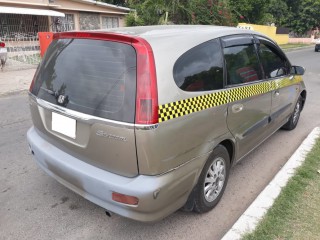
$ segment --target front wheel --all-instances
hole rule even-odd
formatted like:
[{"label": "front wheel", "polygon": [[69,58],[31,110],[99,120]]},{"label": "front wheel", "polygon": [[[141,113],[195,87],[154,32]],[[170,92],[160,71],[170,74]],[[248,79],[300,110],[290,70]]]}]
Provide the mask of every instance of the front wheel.
[{"label": "front wheel", "polygon": [[220,200],[223,194],[226,187],[229,175],[230,163],[230,159],[229,154],[226,148],[222,145],[218,145],[213,151],[206,163],[202,171],[197,184],[194,190],[194,211],[199,213],[203,213],[208,211],[215,207]]},{"label": "front wheel", "polygon": [[294,111],[290,117],[288,121],[285,125],[283,125],[282,129],[289,130],[294,130],[297,125],[300,115],[302,108],[302,99],[300,95],[298,99],[298,100],[295,106]]}]

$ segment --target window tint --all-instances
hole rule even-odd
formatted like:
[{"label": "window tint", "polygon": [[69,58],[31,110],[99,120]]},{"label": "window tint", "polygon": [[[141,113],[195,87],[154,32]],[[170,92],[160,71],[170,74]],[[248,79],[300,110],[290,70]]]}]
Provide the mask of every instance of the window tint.
[{"label": "window tint", "polygon": [[232,46],[224,49],[224,54],[227,67],[227,83],[231,85],[236,84],[240,84],[248,82],[256,81],[262,79],[262,74],[261,74],[259,62],[257,56],[254,45],[251,44],[249,45]]},{"label": "window tint", "polygon": [[176,83],[182,90],[189,91],[203,91],[214,90],[223,88],[223,65],[222,54],[219,40],[217,39],[202,44],[190,50],[181,56],[177,61],[174,66],[174,79]]},{"label": "window tint", "polygon": [[60,39],[52,42],[41,64],[32,92],[33,94],[42,99],[69,109],[100,117],[127,122],[134,122],[135,108],[136,72],[136,53],[132,46],[126,44],[96,40],[82,39]]},{"label": "window tint", "polygon": [[271,78],[283,76],[288,74],[289,72],[288,68],[289,66],[286,60],[273,48],[265,44],[261,43],[259,47],[259,54],[261,62],[263,66],[266,78]]}]

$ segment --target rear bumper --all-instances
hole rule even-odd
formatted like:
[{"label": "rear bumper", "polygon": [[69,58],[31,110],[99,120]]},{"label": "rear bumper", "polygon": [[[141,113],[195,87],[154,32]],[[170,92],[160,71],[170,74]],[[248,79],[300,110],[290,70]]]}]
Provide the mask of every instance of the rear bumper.
[{"label": "rear bumper", "polygon": [[[28,132],[27,136],[30,148],[33,152],[35,160],[44,171],[65,186],[92,202],[110,211],[125,217],[144,222],[155,221],[162,219],[178,209],[184,205],[196,181],[199,171],[198,161],[192,161],[168,173],[162,175],[152,176],[139,175],[132,178],[125,177],[105,171],[79,160],[73,156],[69,155],[45,140],[33,126]],[[116,192],[140,198],[137,206],[131,206],[112,201],[112,192]],[[157,198],[154,194],[159,191]]]}]

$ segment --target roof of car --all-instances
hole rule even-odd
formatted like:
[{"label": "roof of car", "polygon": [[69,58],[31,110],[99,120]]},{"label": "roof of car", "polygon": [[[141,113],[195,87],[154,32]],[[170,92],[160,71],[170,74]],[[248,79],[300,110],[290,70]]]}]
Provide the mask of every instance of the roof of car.
[{"label": "roof of car", "polygon": [[100,32],[111,32],[128,35],[135,36],[143,38],[149,42],[152,46],[159,45],[163,45],[175,43],[179,42],[179,44],[184,45],[189,47],[193,45],[195,46],[203,42],[216,38],[228,35],[239,34],[253,34],[264,35],[254,31],[250,30],[241,29],[233,27],[220,26],[204,25],[158,25],[154,26],[149,26],[127,27],[110,29],[102,30],[97,30]]},{"label": "roof of car", "polygon": [[[265,36],[263,34],[250,30],[241,29],[232,27],[205,25],[163,25],[159,26],[149,26],[129,27],[100,30],[95,32],[102,32],[122,34],[143,38],[151,45],[157,67],[157,72],[164,73],[166,68],[169,69],[173,66],[176,60],[183,54],[189,50],[205,42],[225,36],[239,34],[256,34],[261,36]],[[172,77],[170,75],[161,77]]]},{"label": "roof of car", "polygon": [[246,30],[233,27],[218,26],[208,25],[158,25],[154,26],[148,26],[130,27],[116,28],[108,30],[101,30],[105,31],[118,33],[135,36],[138,36],[146,39],[150,39],[155,37],[158,38],[176,37],[195,36],[195,33],[197,37],[212,35],[219,37],[220,36],[233,34],[246,33],[252,34],[254,32],[251,30]]},{"label": "roof of car", "polygon": [[164,37],[173,37],[180,36],[191,35],[196,33],[198,37],[199,35],[208,35],[208,33],[222,35],[227,34],[234,34],[234,32],[239,33],[252,33],[252,30],[245,30],[233,27],[220,26],[206,25],[157,25],[153,26],[148,26],[128,27],[116,28],[108,30],[100,30],[105,31],[119,33],[129,35],[138,36],[144,38],[148,38],[155,37],[159,38]]}]

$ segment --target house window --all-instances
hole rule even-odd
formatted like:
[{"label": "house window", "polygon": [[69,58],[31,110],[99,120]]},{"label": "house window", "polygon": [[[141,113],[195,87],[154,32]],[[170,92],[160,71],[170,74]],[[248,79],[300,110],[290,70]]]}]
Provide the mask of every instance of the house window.
[{"label": "house window", "polygon": [[119,27],[119,18],[117,17],[104,17],[103,15],[102,20],[102,27],[103,29],[108,28],[115,28]]},{"label": "house window", "polygon": [[7,38],[16,39],[37,37],[38,32],[44,32],[48,31],[48,17],[44,16],[27,15],[13,14],[0,14],[0,38]]},{"label": "house window", "polygon": [[65,17],[52,17],[52,31],[55,32],[63,32],[75,30],[74,14],[65,14]]}]

